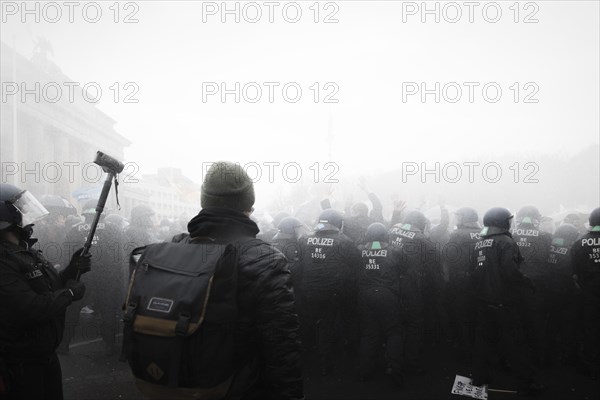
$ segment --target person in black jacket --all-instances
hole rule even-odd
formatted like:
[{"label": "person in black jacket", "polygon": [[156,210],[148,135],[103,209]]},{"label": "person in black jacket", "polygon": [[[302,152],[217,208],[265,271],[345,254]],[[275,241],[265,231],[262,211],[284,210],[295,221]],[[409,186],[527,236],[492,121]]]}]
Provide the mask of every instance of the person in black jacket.
[{"label": "person in black jacket", "polygon": [[357,248],[349,237],[342,233],[343,217],[341,213],[333,209],[327,209],[320,214],[318,223],[315,228],[315,233],[299,238],[299,264],[306,309],[310,325],[315,327],[317,350],[319,356],[321,375],[327,375],[333,370],[333,348],[336,341],[336,322],[339,317],[343,332],[342,338],[348,346],[353,346],[358,339],[356,307],[356,272],[361,259]]},{"label": "person in black jacket", "polygon": [[549,312],[549,318],[546,335],[546,342],[544,360],[546,365],[551,365],[559,358],[563,364],[574,364],[576,357],[576,342],[577,308],[576,304],[577,292],[574,276],[574,270],[572,260],[571,248],[579,234],[577,228],[570,224],[561,224],[553,235],[552,243],[547,261],[547,268],[548,282],[546,286],[548,293],[546,299]]},{"label": "person in black jacket", "polygon": [[551,235],[539,229],[541,215],[538,209],[532,206],[524,206],[517,213],[517,227],[512,230],[512,235],[519,248],[524,260],[521,269],[522,273],[532,281],[535,287],[535,291],[521,292],[522,300],[521,316],[529,346],[532,353],[533,361],[537,366],[541,366],[543,357],[545,338],[545,329],[548,321],[549,311],[548,305],[553,299],[548,293],[547,286],[551,278],[548,273],[547,261],[552,239]]},{"label": "person in black jacket", "polygon": [[401,370],[402,341],[401,322],[401,311],[399,294],[401,274],[401,253],[389,245],[389,235],[386,227],[380,223],[374,223],[368,227],[365,237],[365,243],[359,246],[362,262],[359,267],[357,276],[358,284],[358,302],[360,334],[360,348],[359,352],[361,373],[362,380],[371,379],[375,372],[383,338],[386,345],[386,356],[388,363],[388,368],[387,372],[397,386],[402,386],[404,382]]},{"label": "person in black jacket", "polygon": [[252,213],[255,196],[252,181],[240,165],[228,162],[216,162],[209,168],[201,189],[201,199],[202,211],[188,223],[189,235],[193,238],[203,237],[212,239],[219,243],[254,240],[241,247],[238,276],[239,331],[237,337],[241,340],[237,345],[240,352],[238,359],[239,368],[228,395],[232,399],[304,399],[298,322],[287,262],[283,254],[270,245],[255,238],[260,229],[248,216]]},{"label": "person in black jacket", "polygon": [[39,252],[31,247],[37,241],[31,238],[33,223],[47,213],[43,206],[28,192],[8,184],[0,184],[0,303],[4,305],[0,309],[0,396],[12,399],[63,399],[61,368],[55,351],[61,340],[64,328],[65,309],[74,301],[83,297],[85,290],[84,284],[74,279],[78,271],[85,274],[90,268],[90,256],[81,256],[81,248],[73,255],[69,264],[60,274]]},{"label": "person in black jacket", "polygon": [[590,231],[575,241],[571,249],[573,263],[578,282],[581,287],[582,294],[583,320],[583,344],[582,359],[591,377],[597,381],[600,371],[600,321],[598,317],[600,310],[600,207],[593,210],[589,217]]},{"label": "person in black jacket", "polygon": [[[430,311],[437,300],[440,282],[442,278],[440,254],[434,243],[425,236],[424,232],[427,222],[426,217],[419,211],[412,211],[406,215],[402,224],[394,225],[390,231],[390,243],[393,248],[399,249],[401,253],[402,263],[406,265],[406,272],[401,281],[400,294],[404,310],[404,324],[405,338],[404,343],[405,353],[403,370],[407,373],[423,374],[426,368],[422,362],[423,340],[425,328],[425,311],[428,307]],[[432,336],[434,332],[427,332],[428,336]]]},{"label": "person in black jacket", "polygon": [[298,239],[310,231],[299,219],[292,217],[284,217],[277,226],[279,230],[272,239],[272,243],[275,248],[283,253],[287,260],[289,269],[291,273],[291,279],[293,288],[296,307],[300,320],[300,328],[302,333],[303,341],[310,337],[304,304],[304,296],[302,284],[301,268],[299,268]]},{"label": "person in black jacket", "polygon": [[475,209],[468,207],[462,207],[455,212],[457,228],[451,234],[448,242],[443,249],[443,268],[448,280],[448,299],[450,304],[451,320],[454,335],[461,353],[468,356],[472,344],[473,332],[472,303],[469,290],[471,270],[475,252],[474,248],[475,244],[480,238],[479,233],[481,229],[478,220],[478,215]]},{"label": "person in black jacket", "polygon": [[503,350],[518,379],[518,390],[521,394],[534,395],[540,393],[544,387],[534,381],[534,373],[521,331],[519,318],[516,314],[519,296],[517,294],[521,288],[533,288],[531,281],[522,274],[519,267],[523,260],[519,248],[509,232],[512,215],[508,209],[497,207],[487,211],[483,221],[485,226],[481,232],[481,240],[475,244],[476,257],[472,273],[473,295],[475,299],[476,314],[475,347],[473,354],[473,385],[480,386],[491,383],[491,374],[489,368],[490,357],[496,346]]}]

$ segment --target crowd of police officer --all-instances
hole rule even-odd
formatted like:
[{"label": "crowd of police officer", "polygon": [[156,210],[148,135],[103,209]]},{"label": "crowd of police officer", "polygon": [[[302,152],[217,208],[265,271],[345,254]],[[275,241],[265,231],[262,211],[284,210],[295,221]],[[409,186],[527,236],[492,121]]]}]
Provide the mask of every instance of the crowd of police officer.
[{"label": "crowd of police officer", "polygon": [[352,206],[349,217],[333,209],[323,210],[312,233],[298,218],[283,218],[271,242],[288,257],[306,347],[318,355],[321,373],[328,376],[335,367],[336,355],[356,345],[361,379],[368,380],[378,373],[386,373],[396,385],[403,386],[406,375],[427,373],[422,357],[424,345],[441,339],[453,344],[472,369],[473,383],[478,386],[492,383],[491,360],[499,359],[502,367],[513,369],[519,394],[534,395],[545,389],[536,376],[536,371],[557,363],[576,366],[595,380],[598,376],[599,307],[600,303],[600,208],[594,209],[589,217],[589,229],[563,223],[551,234],[541,229],[542,217],[537,208],[530,206],[520,208],[513,223],[513,216],[506,208],[492,208],[485,213],[481,227],[477,212],[468,206],[455,211],[456,229],[450,229],[448,212],[443,210],[438,226],[432,226],[421,211],[412,211],[403,216],[403,204],[395,208],[390,222],[384,220],[377,200],[370,215],[365,203]]},{"label": "crowd of police officer", "polygon": [[[327,377],[335,368],[341,352],[357,356],[362,381],[384,372],[399,387],[408,375],[428,373],[422,355],[425,344],[441,340],[452,341],[472,367],[474,385],[483,385],[492,382],[491,361],[495,356],[514,371],[520,394],[541,393],[535,370],[556,362],[575,365],[595,379],[598,375],[600,326],[600,207],[589,215],[589,228],[563,223],[551,234],[541,229],[542,216],[534,206],[522,207],[515,217],[504,207],[486,211],[481,228],[476,210],[467,207],[455,211],[456,228],[450,226],[449,212],[442,210],[441,220],[434,227],[421,211],[405,212],[405,204],[396,202],[390,221],[384,220],[381,202],[370,192],[371,212],[365,203],[357,203],[344,214],[326,205],[313,228],[286,213],[277,215],[272,229],[262,231],[259,237],[277,247],[288,259],[306,352],[317,355],[321,374]],[[116,353],[119,315],[129,275],[129,255],[134,248],[170,238],[186,229],[163,220],[159,227],[153,210],[146,206],[135,207],[128,221],[114,213],[101,218],[94,237],[91,258],[78,251],[88,236],[96,207],[96,199],[84,203],[81,218],[71,204],[56,196],[43,196],[40,204],[26,191],[2,183],[0,206],[0,249],[2,256],[0,295],[9,302],[19,280],[44,296],[43,304],[20,302],[13,307],[3,307],[0,316],[1,375],[12,379],[0,381],[0,392],[10,383],[13,393],[23,393],[22,398],[31,397],[33,389],[58,394],[60,371],[54,350],[67,353],[82,311],[92,312],[99,324],[107,355]],[[36,244],[32,237],[31,222],[36,221]],[[74,275],[90,271],[79,282]]]}]

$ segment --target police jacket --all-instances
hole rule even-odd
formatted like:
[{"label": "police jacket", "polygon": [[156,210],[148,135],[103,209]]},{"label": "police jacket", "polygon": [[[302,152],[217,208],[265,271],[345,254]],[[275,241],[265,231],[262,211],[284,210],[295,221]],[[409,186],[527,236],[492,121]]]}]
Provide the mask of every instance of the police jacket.
[{"label": "police jacket", "polygon": [[400,285],[400,281],[402,273],[401,255],[398,249],[393,248],[388,243],[375,241],[359,246],[362,261],[359,266],[357,275],[358,287],[361,290],[372,288],[385,288],[398,295]]},{"label": "police jacket", "polygon": [[[290,264],[295,264],[298,259],[298,241],[293,235],[280,232],[277,232],[272,239],[273,246],[284,254]],[[289,269],[293,269],[291,265]]]},{"label": "police jacket", "polygon": [[191,237],[209,237],[218,242],[227,243],[243,240],[248,243],[241,247],[238,276],[239,331],[237,336],[239,340],[239,372],[232,385],[232,398],[253,399],[303,399],[303,384],[299,338],[298,333],[299,326],[294,304],[294,297],[290,285],[290,274],[285,257],[270,245],[258,239],[254,239],[259,230],[255,222],[239,211],[215,207],[209,207],[204,209],[188,223],[188,230]]},{"label": "police jacket", "polygon": [[530,283],[519,270],[523,260],[519,248],[509,232],[491,227],[482,229],[481,240],[475,243],[476,258],[474,262],[472,277],[473,293],[476,298],[487,303],[509,305],[514,304],[517,298],[518,288],[527,287]]},{"label": "police jacket", "polygon": [[443,258],[444,268],[448,275],[450,282],[463,281],[469,277],[475,256],[475,243],[480,240],[480,234],[481,228],[477,227],[460,226],[455,231],[451,233],[448,243],[443,248],[442,254]]},{"label": "police jacket", "polygon": [[72,303],[72,295],[64,286],[64,282],[53,266],[38,251],[5,241],[0,241],[0,310],[0,358],[22,360],[45,360],[52,354],[61,342],[64,328],[65,309]]},{"label": "police jacket", "polygon": [[299,251],[299,265],[303,288],[307,292],[313,290],[342,291],[348,294],[353,293],[356,288],[356,273],[360,260],[360,255],[358,250],[351,239],[334,227],[328,225],[326,228],[300,238],[298,247]]},{"label": "police jacket", "polygon": [[552,238],[551,234],[540,230],[531,224],[521,224],[517,228],[512,230],[512,235],[520,249],[524,262],[521,267],[522,273],[531,279],[537,284],[545,284],[549,282],[550,277],[547,272],[547,260]]},{"label": "police jacket", "polygon": [[600,231],[592,231],[576,240],[571,249],[572,253],[574,267],[580,284],[584,293],[588,299],[591,297],[597,300],[600,299]]},{"label": "police jacket", "polygon": [[573,266],[571,252],[572,243],[565,243],[563,238],[556,238],[553,239],[548,256],[547,263],[547,271],[549,278],[546,287],[553,292],[564,295],[575,295],[575,286],[573,276],[575,272]]},{"label": "police jacket", "polygon": [[442,276],[440,254],[436,245],[430,240],[419,230],[407,224],[396,224],[390,230],[390,243],[392,247],[398,249],[401,254],[401,262],[405,265],[406,275],[405,280],[408,279],[423,290],[434,290],[441,284]]}]

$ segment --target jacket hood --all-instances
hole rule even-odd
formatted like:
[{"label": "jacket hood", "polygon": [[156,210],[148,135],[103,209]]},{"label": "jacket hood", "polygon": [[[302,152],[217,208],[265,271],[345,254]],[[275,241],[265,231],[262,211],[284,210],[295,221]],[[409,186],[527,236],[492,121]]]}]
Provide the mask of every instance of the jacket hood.
[{"label": "jacket hood", "polygon": [[208,207],[201,210],[188,224],[188,231],[191,237],[208,237],[219,240],[229,240],[244,237],[255,237],[259,231],[258,225],[242,212],[228,208],[214,207]]}]

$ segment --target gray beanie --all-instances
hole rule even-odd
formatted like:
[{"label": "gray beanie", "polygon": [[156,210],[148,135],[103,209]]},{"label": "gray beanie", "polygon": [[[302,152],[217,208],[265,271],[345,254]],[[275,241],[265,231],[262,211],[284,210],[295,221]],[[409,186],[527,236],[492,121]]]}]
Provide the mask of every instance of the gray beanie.
[{"label": "gray beanie", "polygon": [[241,211],[247,211],[251,209],[255,201],[255,197],[253,183],[248,175],[239,164],[225,161],[219,161],[211,165],[205,177],[201,190],[201,204],[202,208],[211,207],[220,207],[229,208]]}]

